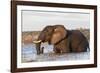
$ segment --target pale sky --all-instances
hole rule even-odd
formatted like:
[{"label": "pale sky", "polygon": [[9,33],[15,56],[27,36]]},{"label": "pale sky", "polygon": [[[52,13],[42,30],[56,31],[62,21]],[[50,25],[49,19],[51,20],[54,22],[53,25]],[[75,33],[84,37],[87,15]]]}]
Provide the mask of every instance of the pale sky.
[{"label": "pale sky", "polygon": [[53,12],[41,11],[27,11],[23,10],[22,13],[22,31],[41,31],[45,26],[49,25],[53,25],[60,24],[65,26],[67,28],[65,29],[69,29],[84,28],[90,28],[90,14],[88,13],[79,13],[65,12],[55,12],[51,11]]}]

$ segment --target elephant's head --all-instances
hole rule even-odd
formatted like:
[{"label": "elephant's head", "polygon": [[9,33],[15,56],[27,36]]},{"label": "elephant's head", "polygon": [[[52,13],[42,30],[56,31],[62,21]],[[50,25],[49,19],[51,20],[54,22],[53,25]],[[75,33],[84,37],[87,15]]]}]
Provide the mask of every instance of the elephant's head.
[{"label": "elephant's head", "polygon": [[64,26],[62,25],[55,25],[53,26],[46,26],[40,34],[39,36],[39,40],[42,40],[42,42],[49,42],[51,44],[55,44],[65,38],[67,34],[67,32]]},{"label": "elephant's head", "polygon": [[43,42],[50,42],[52,35],[54,31],[54,26],[46,26],[41,32],[38,38],[40,40]]}]

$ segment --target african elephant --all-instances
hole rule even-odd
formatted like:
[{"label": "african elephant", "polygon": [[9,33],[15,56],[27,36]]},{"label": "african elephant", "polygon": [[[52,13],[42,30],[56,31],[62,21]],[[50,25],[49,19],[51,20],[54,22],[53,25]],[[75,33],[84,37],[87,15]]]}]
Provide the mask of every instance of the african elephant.
[{"label": "african elephant", "polygon": [[38,38],[40,40],[43,42],[50,42],[48,43],[54,45],[54,52],[57,53],[62,53],[77,52],[83,52],[87,51],[87,48],[89,48],[89,44],[87,38],[78,30],[70,30],[66,29],[63,25],[55,25],[51,26],[46,26],[40,34]]}]

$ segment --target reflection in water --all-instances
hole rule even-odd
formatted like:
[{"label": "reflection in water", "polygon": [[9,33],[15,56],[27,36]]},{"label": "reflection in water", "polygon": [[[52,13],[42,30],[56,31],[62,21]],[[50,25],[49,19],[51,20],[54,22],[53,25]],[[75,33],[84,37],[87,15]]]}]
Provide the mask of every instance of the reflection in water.
[{"label": "reflection in water", "polygon": [[42,61],[40,62],[45,61],[58,61],[71,60],[84,60],[89,59],[90,55],[89,51],[87,52],[77,53],[73,53],[59,54],[54,54],[53,50],[53,46],[52,45],[48,45],[48,43],[43,43],[42,42],[41,47],[44,47],[44,53],[39,55],[38,56],[36,50],[35,46],[36,48],[35,44],[26,44],[22,45],[22,62],[25,62],[23,63],[28,62],[37,62]]}]

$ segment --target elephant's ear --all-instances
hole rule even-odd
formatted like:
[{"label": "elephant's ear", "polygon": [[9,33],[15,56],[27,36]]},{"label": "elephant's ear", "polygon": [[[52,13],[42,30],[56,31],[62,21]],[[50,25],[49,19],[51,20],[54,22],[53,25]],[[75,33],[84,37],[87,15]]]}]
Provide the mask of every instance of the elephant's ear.
[{"label": "elephant's ear", "polygon": [[57,43],[66,37],[67,32],[65,28],[63,27],[65,26],[58,26],[54,29],[54,33],[52,35],[51,40],[51,44],[56,44]]}]

